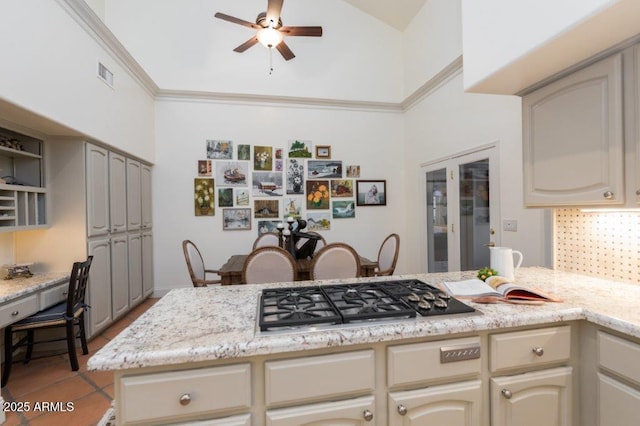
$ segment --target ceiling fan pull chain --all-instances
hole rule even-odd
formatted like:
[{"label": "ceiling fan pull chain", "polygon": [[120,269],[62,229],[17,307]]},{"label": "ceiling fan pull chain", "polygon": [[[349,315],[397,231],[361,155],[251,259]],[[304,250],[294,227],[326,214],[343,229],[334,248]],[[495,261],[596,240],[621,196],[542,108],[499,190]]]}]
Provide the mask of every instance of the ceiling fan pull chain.
[{"label": "ceiling fan pull chain", "polygon": [[270,67],[269,75],[272,75],[274,69],[273,68],[273,57],[272,52],[273,54],[273,48],[268,48],[269,51]]}]

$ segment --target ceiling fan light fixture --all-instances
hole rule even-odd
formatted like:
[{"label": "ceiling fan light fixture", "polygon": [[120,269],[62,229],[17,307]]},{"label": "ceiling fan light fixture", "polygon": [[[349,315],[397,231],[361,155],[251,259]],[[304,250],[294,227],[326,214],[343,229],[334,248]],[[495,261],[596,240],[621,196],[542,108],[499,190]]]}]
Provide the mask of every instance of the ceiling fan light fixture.
[{"label": "ceiling fan light fixture", "polygon": [[256,35],[259,42],[263,45],[268,48],[273,48],[277,46],[283,39],[283,35],[277,30],[271,27],[267,27],[259,30]]}]

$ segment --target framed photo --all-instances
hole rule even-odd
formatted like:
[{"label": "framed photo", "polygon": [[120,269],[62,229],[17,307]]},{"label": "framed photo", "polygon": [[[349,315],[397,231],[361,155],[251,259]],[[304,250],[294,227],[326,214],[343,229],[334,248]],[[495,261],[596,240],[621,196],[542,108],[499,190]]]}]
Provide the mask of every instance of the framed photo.
[{"label": "framed photo", "polygon": [[253,167],[254,171],[269,171],[273,170],[273,160],[272,147],[268,146],[254,146],[254,162]]},{"label": "framed photo", "polygon": [[334,219],[351,218],[355,218],[355,203],[352,199],[347,201],[334,201],[332,204],[332,214]]},{"label": "framed photo", "polygon": [[223,216],[223,230],[251,230],[251,208],[222,208]]},{"label": "framed photo", "polygon": [[289,217],[293,217],[297,219],[301,218],[302,206],[302,199],[298,197],[292,197],[288,198],[283,198],[283,217],[285,221]]},{"label": "framed photo", "polygon": [[342,161],[333,161],[309,160],[307,163],[308,174],[307,175],[308,179],[333,178],[342,178]]},{"label": "framed photo", "polygon": [[219,207],[233,207],[233,188],[218,188],[218,203]]},{"label": "framed photo", "polygon": [[218,186],[241,186],[245,187],[248,186],[248,162],[242,161],[217,161],[215,167],[216,179]]},{"label": "framed photo", "polygon": [[288,158],[312,158],[312,142],[310,141],[293,140],[289,142],[289,147]]},{"label": "framed photo", "polygon": [[286,194],[304,194],[304,160],[296,159],[287,159],[286,184]]},{"label": "framed photo", "polygon": [[249,198],[250,192],[248,189],[244,189],[234,188],[235,194],[235,202],[237,206],[249,206]]},{"label": "framed photo", "polygon": [[351,178],[359,178],[360,176],[360,166],[358,165],[348,165],[346,168],[346,177]]},{"label": "framed photo", "polygon": [[225,159],[229,160],[233,159],[233,142],[229,140],[206,140],[206,145],[207,159]]},{"label": "framed photo", "polygon": [[250,145],[246,144],[239,144],[237,149],[238,153],[238,160],[250,160]]},{"label": "framed photo", "polygon": [[212,164],[211,160],[198,160],[198,176],[203,177],[211,177],[212,175]]},{"label": "framed photo", "polygon": [[282,222],[280,221],[282,220],[259,220],[258,223],[258,236],[259,236],[265,233],[272,232],[276,233],[278,232],[277,225]]},{"label": "framed photo", "polygon": [[312,210],[330,209],[330,203],[329,180],[315,180],[306,182],[307,203],[306,208]]},{"label": "framed photo", "polygon": [[331,159],[331,146],[323,145],[317,145],[315,148],[316,158],[319,159]]},{"label": "framed photo", "polygon": [[386,180],[356,180],[356,191],[357,195],[356,202],[357,206],[386,206]]},{"label": "framed photo", "polygon": [[195,216],[213,216],[215,213],[214,204],[215,206],[214,183],[214,179],[208,178],[200,178],[198,179],[194,179],[194,210]]},{"label": "framed photo", "polygon": [[345,198],[353,198],[354,194],[353,193],[353,179],[333,179],[329,182],[331,182],[331,197],[340,198],[340,197]]},{"label": "framed photo", "polygon": [[308,213],[307,220],[307,231],[325,231],[331,229],[331,214],[322,212],[315,212],[313,213]]},{"label": "framed photo", "polygon": [[279,218],[279,200],[260,200],[254,200],[254,217],[262,219],[273,218]]},{"label": "framed photo", "polygon": [[283,174],[279,172],[254,172],[252,174],[252,190],[253,196],[263,197],[268,196],[282,196],[284,191],[283,188]]}]

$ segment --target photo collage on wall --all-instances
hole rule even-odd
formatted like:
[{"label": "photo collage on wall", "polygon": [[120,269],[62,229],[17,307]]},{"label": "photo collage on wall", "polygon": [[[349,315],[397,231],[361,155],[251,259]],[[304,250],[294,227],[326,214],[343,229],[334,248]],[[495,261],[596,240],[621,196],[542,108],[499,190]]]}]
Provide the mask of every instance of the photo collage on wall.
[{"label": "photo collage on wall", "polygon": [[[257,233],[277,232],[277,225],[290,217],[304,219],[308,222],[305,231],[330,231],[332,220],[351,219],[356,217],[356,206],[367,205],[386,205],[385,180],[371,181],[360,181],[360,165],[343,165],[343,161],[331,159],[331,145],[315,145],[309,140],[289,140],[286,148],[257,144],[235,144],[230,140],[213,140],[206,140],[206,159],[197,160],[197,177],[194,181],[195,216],[215,216],[217,207],[221,210],[222,230],[248,230],[257,229]],[[360,191],[376,192],[376,196],[367,197],[367,193],[361,196]]]}]

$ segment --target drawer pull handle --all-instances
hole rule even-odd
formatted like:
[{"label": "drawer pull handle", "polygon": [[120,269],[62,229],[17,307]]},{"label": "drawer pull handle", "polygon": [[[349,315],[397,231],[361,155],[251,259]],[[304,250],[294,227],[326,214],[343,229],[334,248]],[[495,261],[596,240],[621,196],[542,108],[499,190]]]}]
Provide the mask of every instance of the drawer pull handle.
[{"label": "drawer pull handle", "polygon": [[543,356],[544,354],[544,349],[541,347],[534,347],[533,349],[532,347],[532,351],[535,355],[539,356]]},{"label": "drawer pull handle", "polygon": [[501,392],[504,398],[509,399],[513,398],[512,397],[512,392],[510,390],[506,389],[502,389]]},{"label": "drawer pull handle", "polygon": [[606,191],[603,195],[605,199],[610,200],[611,198],[612,200],[614,196],[613,192],[609,191]]},{"label": "drawer pull handle", "polygon": [[366,409],[365,411],[364,409],[363,416],[364,420],[368,422],[372,421],[374,416],[372,412],[370,410]]},{"label": "drawer pull handle", "polygon": [[636,195],[639,196],[640,196],[640,189],[636,190]]},{"label": "drawer pull handle", "polygon": [[19,313],[19,311],[17,310],[15,311],[14,311],[10,314],[13,316],[17,316]]},{"label": "drawer pull handle", "polygon": [[405,416],[406,415],[408,411],[406,407],[402,404],[399,404],[397,407],[397,411],[401,416]]},{"label": "drawer pull handle", "polygon": [[184,406],[188,405],[191,401],[191,397],[190,394],[184,394],[180,396],[179,400],[180,404]]}]

